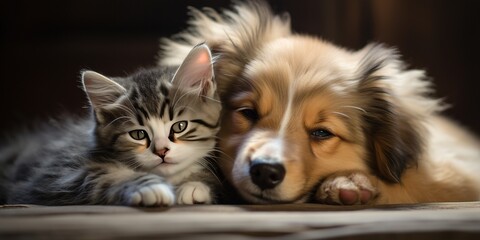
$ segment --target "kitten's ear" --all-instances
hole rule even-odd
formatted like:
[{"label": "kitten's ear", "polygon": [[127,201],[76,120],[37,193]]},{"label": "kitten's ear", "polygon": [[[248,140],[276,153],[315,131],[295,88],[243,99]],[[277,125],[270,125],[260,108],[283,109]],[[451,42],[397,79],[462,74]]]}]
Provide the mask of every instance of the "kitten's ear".
[{"label": "kitten's ear", "polygon": [[88,96],[93,108],[97,109],[113,103],[117,101],[119,97],[125,93],[126,89],[117,83],[110,79],[100,74],[93,71],[83,71],[82,74],[82,81],[84,89]]},{"label": "kitten's ear", "polygon": [[205,44],[201,44],[194,47],[189,53],[183,62],[177,70],[173,78],[172,83],[178,86],[192,88],[192,90],[197,92],[199,96],[206,96],[211,97],[214,95],[216,88],[213,78],[214,77],[212,56],[209,47]]}]

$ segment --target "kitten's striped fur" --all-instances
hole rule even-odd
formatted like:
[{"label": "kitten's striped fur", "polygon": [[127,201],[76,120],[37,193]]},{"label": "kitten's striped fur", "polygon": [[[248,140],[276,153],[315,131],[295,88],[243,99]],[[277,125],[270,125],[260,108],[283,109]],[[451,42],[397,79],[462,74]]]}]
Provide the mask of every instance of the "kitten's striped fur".
[{"label": "kitten's striped fur", "polygon": [[211,189],[218,182],[209,170],[208,156],[212,153],[215,146],[221,108],[213,79],[212,60],[208,47],[201,44],[192,50],[178,70],[167,68],[144,69],[124,78],[108,78],[92,71],[82,72],[82,82],[92,107],[92,115],[83,119],[67,119],[49,122],[36,132],[18,135],[14,141],[0,149],[0,203],[20,203],[54,205],[85,204],[115,204],[149,206],[178,204],[209,203],[215,200]]}]

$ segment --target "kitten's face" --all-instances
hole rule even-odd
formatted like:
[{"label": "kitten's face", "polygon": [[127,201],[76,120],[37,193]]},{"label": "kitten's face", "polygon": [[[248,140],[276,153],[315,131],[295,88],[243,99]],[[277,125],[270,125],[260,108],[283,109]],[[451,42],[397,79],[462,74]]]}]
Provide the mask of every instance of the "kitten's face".
[{"label": "kitten's face", "polygon": [[[129,98],[125,103],[129,102],[138,107],[135,110],[135,117],[130,119],[129,124],[125,124],[123,133],[119,137],[115,145],[132,153],[135,157],[136,164],[141,164],[141,168],[165,176],[170,176],[186,168],[209,153],[215,147],[215,137],[219,126],[218,122],[221,104],[213,99],[201,98],[195,94],[189,93],[189,89],[184,89],[173,85],[166,81],[157,81],[156,92],[151,88],[147,89],[137,88],[132,89],[132,95],[137,98]],[[148,94],[155,94],[158,104],[149,104],[153,100]],[[162,90],[169,90],[167,95],[162,94]],[[146,95],[140,95],[141,91]],[[146,91],[152,91],[147,94]]]},{"label": "kitten's face", "polygon": [[96,114],[98,139],[100,147],[109,149],[121,161],[133,168],[155,173],[167,177],[175,175],[193,164],[202,160],[215,146],[215,137],[219,127],[219,118],[221,106],[215,91],[215,85],[212,79],[213,75],[210,53],[205,45],[195,47],[176,72],[165,69],[158,69],[142,70],[126,78],[119,78],[114,81],[94,72],[86,72],[83,77],[85,88]]}]

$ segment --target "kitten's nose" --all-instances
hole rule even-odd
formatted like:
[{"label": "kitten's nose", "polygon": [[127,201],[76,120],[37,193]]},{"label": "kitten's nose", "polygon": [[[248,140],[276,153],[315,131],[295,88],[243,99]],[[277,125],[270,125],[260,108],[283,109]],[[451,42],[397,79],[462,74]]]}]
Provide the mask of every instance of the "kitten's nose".
[{"label": "kitten's nose", "polygon": [[156,151],[156,154],[161,158],[162,158],[163,161],[166,155],[169,150],[168,148],[163,148],[161,149]]},{"label": "kitten's nose", "polygon": [[282,182],[285,176],[285,169],[282,164],[274,162],[263,160],[265,159],[253,159],[250,168],[250,176],[253,183],[263,190],[265,189],[269,189],[273,188]]}]

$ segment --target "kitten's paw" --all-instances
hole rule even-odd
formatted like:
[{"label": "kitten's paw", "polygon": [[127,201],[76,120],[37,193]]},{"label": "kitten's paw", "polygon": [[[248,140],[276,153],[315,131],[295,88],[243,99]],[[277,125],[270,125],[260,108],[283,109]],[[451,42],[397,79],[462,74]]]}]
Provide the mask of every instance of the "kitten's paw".
[{"label": "kitten's paw", "polygon": [[372,184],[369,178],[362,173],[357,172],[344,175],[337,175],[331,176],[322,182],[316,194],[316,198],[319,202],[329,204],[354,205],[369,204],[375,199],[378,194],[377,189]]},{"label": "kitten's paw", "polygon": [[187,182],[181,185],[177,190],[177,204],[208,204],[212,203],[212,198],[210,188],[202,182],[193,181],[191,182]]},{"label": "kitten's paw", "polygon": [[175,196],[173,191],[169,185],[162,183],[155,183],[157,184],[152,184],[140,187],[133,192],[128,194],[127,201],[129,205],[134,206],[143,206],[147,207],[160,206],[169,206],[173,205],[175,200]]}]

